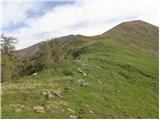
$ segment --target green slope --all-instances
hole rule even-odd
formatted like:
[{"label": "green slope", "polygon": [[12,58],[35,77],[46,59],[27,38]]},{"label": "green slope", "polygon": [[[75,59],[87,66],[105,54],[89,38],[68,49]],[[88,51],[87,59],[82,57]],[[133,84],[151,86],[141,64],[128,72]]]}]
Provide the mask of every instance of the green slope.
[{"label": "green slope", "polygon": [[[2,118],[71,118],[71,115],[80,118],[159,118],[158,109],[159,104],[158,93],[158,27],[149,24],[141,21],[134,21],[132,22],[123,23],[104,34],[90,38],[88,44],[84,43],[71,54],[70,54],[64,59],[55,64],[49,69],[38,73],[38,75],[27,76],[7,83],[2,84]],[[47,99],[41,93],[45,91],[52,91],[57,89],[62,97],[58,97]],[[33,110],[33,106],[44,106],[44,113],[37,113]]]}]

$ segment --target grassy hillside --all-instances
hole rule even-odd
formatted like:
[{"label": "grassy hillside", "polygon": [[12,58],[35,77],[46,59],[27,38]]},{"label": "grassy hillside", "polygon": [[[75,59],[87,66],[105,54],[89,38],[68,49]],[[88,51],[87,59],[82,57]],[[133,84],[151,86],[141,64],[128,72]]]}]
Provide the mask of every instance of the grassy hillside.
[{"label": "grassy hillside", "polygon": [[[152,25],[139,21],[131,22],[123,23],[104,34],[94,37],[88,38],[89,43],[84,43],[78,48],[67,56],[66,58],[59,61],[46,70],[40,72],[35,75],[27,76],[2,84],[2,118],[159,118],[158,109],[159,104],[158,93],[158,28]],[[59,92],[54,96],[49,98],[49,93],[55,93]],[[37,111],[34,106],[39,106],[43,110]]]}]

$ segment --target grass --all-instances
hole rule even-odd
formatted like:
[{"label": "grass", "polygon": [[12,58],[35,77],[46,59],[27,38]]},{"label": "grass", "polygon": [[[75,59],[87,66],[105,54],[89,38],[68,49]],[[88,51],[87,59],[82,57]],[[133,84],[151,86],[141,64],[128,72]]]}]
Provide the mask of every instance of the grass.
[{"label": "grass", "polygon": [[[126,40],[122,41],[123,38],[112,38],[94,37],[95,41],[84,47],[80,51],[79,57],[75,56],[69,55],[64,59],[56,63],[47,70],[40,72],[35,76],[27,76],[2,84],[2,118],[70,118],[70,114],[79,118],[159,118],[158,108],[159,104],[158,91],[158,56],[155,49],[158,45],[150,43],[155,46],[150,48],[149,53],[147,48],[151,44],[143,44],[144,46],[133,45],[132,42],[125,44]],[[40,92],[47,91],[51,91],[53,90],[57,90],[61,91],[62,98],[57,97],[52,99],[47,99],[42,96]],[[45,113],[37,113],[33,111],[33,107],[39,105],[45,107]],[[84,81],[89,84],[86,86],[81,86],[78,81],[80,80]],[[21,109],[22,110],[17,112],[17,109]],[[68,110],[68,108],[74,110],[72,111]]]}]

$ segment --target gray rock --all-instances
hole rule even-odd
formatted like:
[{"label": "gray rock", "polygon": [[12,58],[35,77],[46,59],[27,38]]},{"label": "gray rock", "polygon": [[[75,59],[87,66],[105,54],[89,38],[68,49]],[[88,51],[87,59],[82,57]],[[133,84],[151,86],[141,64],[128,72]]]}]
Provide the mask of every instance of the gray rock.
[{"label": "gray rock", "polygon": [[75,119],[77,118],[77,116],[71,115],[70,114],[70,118]]},{"label": "gray rock", "polygon": [[53,93],[54,95],[59,97],[62,98],[61,94],[60,96],[60,91],[53,91]]},{"label": "gray rock", "polygon": [[90,84],[88,83],[84,80],[78,80],[78,83],[82,86],[88,86]]},{"label": "gray rock", "polygon": [[73,113],[76,112],[70,108],[67,109],[67,110]]},{"label": "gray rock", "polygon": [[33,73],[34,76],[38,75],[36,74],[38,73]]},{"label": "gray rock", "polygon": [[43,106],[34,106],[33,109],[35,112],[41,113],[45,112],[45,110]]},{"label": "gray rock", "polygon": [[96,114],[91,110],[88,111],[92,114]]}]

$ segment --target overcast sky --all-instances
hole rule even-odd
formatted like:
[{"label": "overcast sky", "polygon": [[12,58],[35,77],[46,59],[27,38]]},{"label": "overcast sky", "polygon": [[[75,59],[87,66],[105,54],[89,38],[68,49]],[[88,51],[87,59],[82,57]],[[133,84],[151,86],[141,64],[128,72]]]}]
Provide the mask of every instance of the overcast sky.
[{"label": "overcast sky", "polygon": [[94,35],[100,34],[106,31],[120,23],[125,21],[138,20],[143,20],[158,26],[158,0],[56,0],[1,0],[0,6],[1,18],[0,22],[1,26],[1,30],[5,35],[17,37],[20,42],[16,45],[16,49],[24,48],[44,40],[48,38],[53,38],[71,34],[80,34],[89,36]]}]

